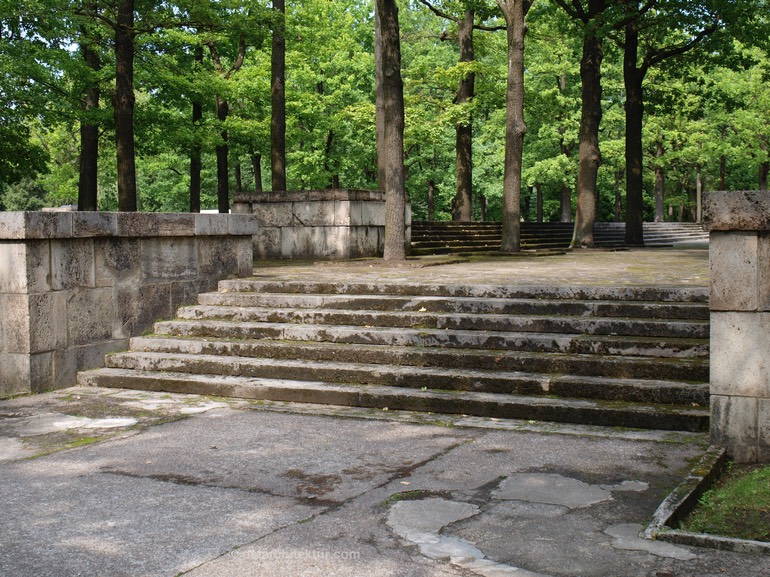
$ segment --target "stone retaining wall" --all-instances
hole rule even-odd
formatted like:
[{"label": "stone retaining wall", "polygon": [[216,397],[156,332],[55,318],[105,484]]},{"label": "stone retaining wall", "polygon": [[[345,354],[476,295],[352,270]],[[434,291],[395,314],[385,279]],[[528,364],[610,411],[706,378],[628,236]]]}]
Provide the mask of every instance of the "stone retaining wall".
[{"label": "stone retaining wall", "polygon": [[711,323],[710,351],[711,435],[714,444],[726,447],[730,456],[738,462],[770,461],[770,197],[765,193],[749,192],[716,192],[707,194],[704,199],[704,222],[706,230],[710,231]]},{"label": "stone retaining wall", "polygon": [[129,337],[140,334],[160,318],[171,318],[179,305],[193,301],[199,292],[213,290],[221,278],[251,275],[253,269],[252,236],[257,226],[255,217],[242,215],[196,214],[0,212],[0,397],[73,386],[78,371],[102,366],[104,353],[127,348]]},{"label": "stone retaining wall", "polygon": [[[378,191],[343,189],[253,193],[234,195],[233,213],[254,215],[260,224],[253,237],[255,258],[304,258],[343,259],[381,256],[383,252],[385,228],[385,194]],[[407,244],[410,238],[411,218],[411,208],[406,206]]]}]

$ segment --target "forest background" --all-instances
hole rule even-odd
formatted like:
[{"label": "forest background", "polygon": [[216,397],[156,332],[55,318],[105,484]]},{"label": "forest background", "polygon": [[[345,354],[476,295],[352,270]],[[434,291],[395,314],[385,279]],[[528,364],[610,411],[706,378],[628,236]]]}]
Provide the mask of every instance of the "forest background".
[{"label": "forest background", "polygon": [[[146,211],[190,211],[190,161],[199,153],[201,166],[200,208],[217,209],[217,151],[227,147],[226,182],[229,193],[271,189],[271,61],[274,30],[282,31],[286,48],[286,190],[336,187],[378,189],[375,120],[374,2],[365,0],[307,0],[286,2],[285,19],[277,18],[271,2],[228,0],[220,2],[165,3],[135,2],[134,72],[137,208]],[[98,146],[98,209],[118,210],[118,176],[115,145],[115,22],[118,16],[114,3],[49,0],[0,1],[0,210],[35,210],[48,206],[78,204],[82,125],[95,127]],[[737,26],[727,23],[697,47],[649,69],[644,79],[644,220],[694,220],[697,190],[767,189],[770,155],[770,68],[765,2],[737,2],[755,14]],[[415,219],[450,220],[457,211],[456,127],[469,126],[472,137],[472,219],[501,220],[506,112],[507,44],[504,19],[493,1],[399,1],[406,127],[404,137],[406,185]],[[575,215],[581,109],[581,62],[585,25],[562,9],[565,2],[536,0],[528,11],[525,59],[525,137],[521,213],[524,220],[571,221]],[[597,179],[597,221],[623,221],[626,167],[625,140],[626,131],[623,39],[617,27],[602,28],[601,159]],[[662,20],[641,31],[641,58],[648,47],[673,45],[696,34],[691,18]],[[470,8],[474,11],[473,59],[461,61],[459,27]],[[472,98],[460,97],[460,85],[473,75]]]}]

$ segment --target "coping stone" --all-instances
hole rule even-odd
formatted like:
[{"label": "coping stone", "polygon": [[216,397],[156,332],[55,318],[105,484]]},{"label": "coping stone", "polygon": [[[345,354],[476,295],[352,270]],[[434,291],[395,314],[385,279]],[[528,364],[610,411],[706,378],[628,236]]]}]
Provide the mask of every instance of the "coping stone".
[{"label": "coping stone", "polygon": [[757,191],[717,191],[704,194],[703,205],[703,213],[704,229],[708,231],[744,230],[761,231],[770,231],[770,195]]}]

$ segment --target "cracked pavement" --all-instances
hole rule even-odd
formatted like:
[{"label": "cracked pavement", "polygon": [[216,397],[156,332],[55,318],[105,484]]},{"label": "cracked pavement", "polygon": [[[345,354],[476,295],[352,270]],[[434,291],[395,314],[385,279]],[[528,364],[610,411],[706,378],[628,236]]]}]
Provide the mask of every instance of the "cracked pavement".
[{"label": "cracked pavement", "polygon": [[536,423],[215,399],[186,395],[75,388],[43,395],[0,401],[0,483],[5,497],[0,522],[0,574],[17,577],[140,576],[242,577],[246,576],[431,577],[455,576],[580,577],[653,577],[770,576],[770,558],[648,541],[638,538],[657,507],[705,449],[706,437]]}]

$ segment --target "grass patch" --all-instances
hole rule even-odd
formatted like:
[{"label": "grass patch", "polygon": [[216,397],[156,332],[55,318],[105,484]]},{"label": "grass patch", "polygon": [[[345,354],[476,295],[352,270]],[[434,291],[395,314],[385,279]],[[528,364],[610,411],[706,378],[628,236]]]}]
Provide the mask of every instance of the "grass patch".
[{"label": "grass patch", "polygon": [[704,493],[694,511],[682,524],[681,528],[687,531],[762,541],[770,541],[770,466],[741,466],[730,464],[720,480],[713,488]]}]

